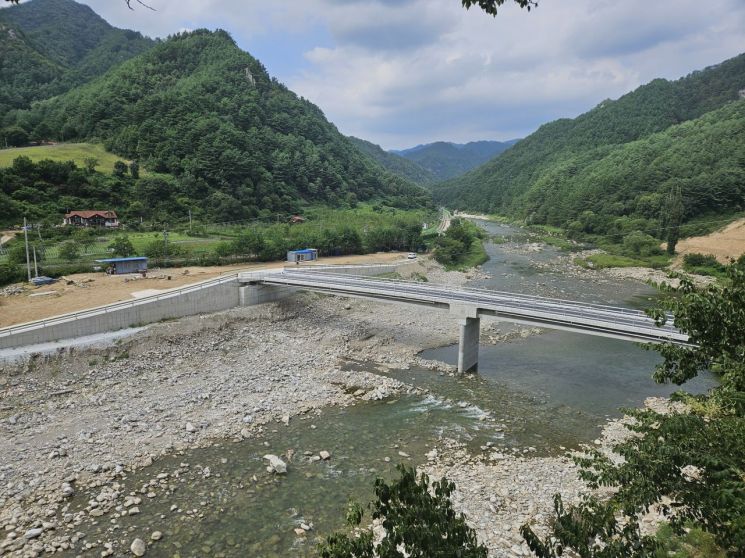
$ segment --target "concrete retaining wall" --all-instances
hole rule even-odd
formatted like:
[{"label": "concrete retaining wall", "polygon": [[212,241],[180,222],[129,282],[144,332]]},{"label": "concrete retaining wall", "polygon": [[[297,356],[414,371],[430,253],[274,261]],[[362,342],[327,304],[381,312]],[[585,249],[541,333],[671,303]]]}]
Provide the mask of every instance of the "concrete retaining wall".
[{"label": "concrete retaining wall", "polygon": [[247,285],[239,288],[239,304],[242,306],[249,306],[278,301],[298,291],[294,287],[257,284],[259,285]]},{"label": "concrete retaining wall", "polygon": [[238,306],[240,302],[237,276],[232,276],[211,281],[163,294],[123,303],[114,304],[82,312],[77,312],[27,324],[0,329],[0,348],[11,348],[43,343],[89,335],[191,315],[221,311]]},{"label": "concrete retaining wall", "polygon": [[[238,273],[225,277],[178,289],[163,294],[63,315],[44,320],[0,329],[0,349],[14,348],[51,342],[111,331],[192,315],[222,311],[235,307],[253,305],[276,301],[296,292],[297,288],[262,285],[241,285],[238,280]],[[320,271],[370,276],[393,272],[410,262],[393,264],[362,266],[313,266]],[[311,266],[297,266],[307,270]]]}]

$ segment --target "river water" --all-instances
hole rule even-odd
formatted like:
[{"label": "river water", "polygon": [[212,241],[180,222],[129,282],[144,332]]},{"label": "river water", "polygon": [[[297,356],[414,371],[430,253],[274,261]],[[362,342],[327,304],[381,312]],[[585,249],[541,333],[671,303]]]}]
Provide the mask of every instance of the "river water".
[{"label": "river water", "polygon": [[[225,443],[158,460],[155,465],[124,479],[125,493],[138,490],[161,471],[172,475],[169,490],[156,490],[157,495],[142,504],[140,515],[118,519],[118,528],[106,523],[88,529],[88,541],[96,535],[102,540],[119,539],[124,550],[136,535],[148,541],[150,531],[161,530],[164,539],[148,548],[148,556],[190,557],[194,556],[278,558],[314,556],[317,540],[342,527],[348,500],[369,501],[375,476],[394,477],[396,463],[419,464],[440,438],[455,438],[469,445],[475,453],[488,442],[507,451],[546,456],[594,439],[606,418],[618,416],[620,406],[639,406],[648,395],[669,395],[674,388],[655,385],[649,377],[658,357],[631,343],[562,332],[547,332],[505,343],[481,346],[479,374],[463,377],[416,369],[389,372],[393,377],[427,390],[430,396],[406,395],[393,400],[357,404],[353,407],[324,409],[318,416],[293,418],[288,426],[279,425],[256,439]],[[519,229],[481,221],[490,234],[507,237],[507,242],[487,244],[490,259],[482,268],[490,278],[472,282],[474,286],[634,307],[643,306],[656,296],[654,289],[632,281],[595,282],[557,271],[549,265],[562,255],[551,247],[534,253],[521,250],[524,234]],[[290,463],[287,476],[267,475],[263,454],[279,454]],[[425,351],[422,356],[454,364],[458,356],[456,346]],[[704,390],[714,382],[708,377],[686,386],[689,391]],[[293,531],[303,523],[313,525],[307,536],[299,536]],[[310,461],[323,449],[333,454],[329,461]],[[85,506],[82,496],[74,505]]]}]

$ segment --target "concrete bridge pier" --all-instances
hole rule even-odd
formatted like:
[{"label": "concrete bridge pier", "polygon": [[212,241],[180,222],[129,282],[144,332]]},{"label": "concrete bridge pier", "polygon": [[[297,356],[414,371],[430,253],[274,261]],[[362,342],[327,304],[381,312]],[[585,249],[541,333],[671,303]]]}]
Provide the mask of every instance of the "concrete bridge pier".
[{"label": "concrete bridge pier", "polygon": [[478,308],[474,306],[456,305],[454,304],[450,306],[450,312],[459,317],[460,334],[459,339],[458,364],[458,373],[464,373],[477,371],[479,354],[480,324],[480,319],[478,316]]},{"label": "concrete bridge pier", "polygon": [[468,317],[460,320],[459,319],[460,327],[459,350],[458,355],[458,372],[461,373],[473,372],[477,371],[479,354],[480,322],[479,317],[473,318]]}]

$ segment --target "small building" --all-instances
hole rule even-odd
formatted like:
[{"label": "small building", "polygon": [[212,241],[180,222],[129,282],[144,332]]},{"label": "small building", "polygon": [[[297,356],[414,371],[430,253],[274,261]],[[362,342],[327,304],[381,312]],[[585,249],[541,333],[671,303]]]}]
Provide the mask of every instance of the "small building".
[{"label": "small building", "polygon": [[84,210],[86,211],[75,211],[65,214],[63,222],[64,225],[71,225],[83,227],[100,227],[115,228],[119,227],[119,223],[117,215],[114,211]]},{"label": "small building", "polygon": [[107,265],[107,273],[115,275],[133,273],[144,273],[147,271],[148,259],[147,257],[128,257],[124,258],[114,258],[95,260],[96,263]]},{"label": "small building", "polygon": [[318,249],[301,249],[303,250],[288,251],[287,256],[287,261],[293,263],[298,263],[306,261],[314,261],[318,259]]}]

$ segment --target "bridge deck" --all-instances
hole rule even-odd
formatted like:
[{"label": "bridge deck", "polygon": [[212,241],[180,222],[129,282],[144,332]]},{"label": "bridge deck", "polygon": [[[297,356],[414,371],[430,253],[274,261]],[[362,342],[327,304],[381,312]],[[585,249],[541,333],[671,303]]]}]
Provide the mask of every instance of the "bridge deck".
[{"label": "bridge deck", "polygon": [[446,310],[464,306],[479,315],[491,315],[507,321],[634,341],[656,343],[671,342],[686,345],[688,337],[669,324],[659,328],[644,312],[630,309],[511,293],[417,282],[403,281],[336,274],[320,270],[297,269],[271,273],[239,273],[239,282],[291,286],[314,291],[394,302],[425,305]]}]

